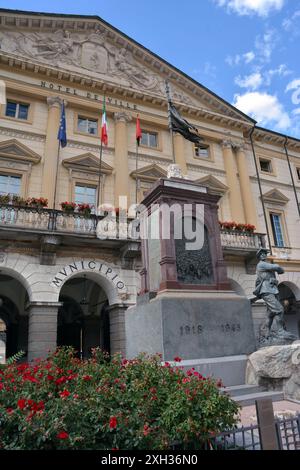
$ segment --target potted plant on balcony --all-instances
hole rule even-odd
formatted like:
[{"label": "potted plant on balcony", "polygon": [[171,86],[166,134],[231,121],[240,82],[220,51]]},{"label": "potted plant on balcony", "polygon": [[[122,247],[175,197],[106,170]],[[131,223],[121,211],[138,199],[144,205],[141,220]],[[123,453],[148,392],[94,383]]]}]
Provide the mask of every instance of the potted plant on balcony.
[{"label": "potted plant on balcony", "polygon": [[31,207],[42,208],[44,208],[48,206],[48,199],[42,197],[38,198],[33,197],[27,199],[26,204],[27,205]]},{"label": "potted plant on balcony", "polygon": [[10,200],[10,195],[8,194],[1,194],[0,197],[0,204],[9,204]]},{"label": "potted plant on balcony", "polygon": [[60,204],[63,211],[67,212],[69,214],[74,213],[75,210],[77,206],[77,204],[73,202],[69,202],[65,201]]},{"label": "potted plant on balcony", "polygon": [[22,197],[17,195],[13,195],[11,200],[13,205],[16,206],[20,207],[25,206],[26,206],[26,200]]},{"label": "potted plant on balcony", "polygon": [[84,215],[84,217],[89,217],[91,213],[93,206],[89,204],[83,203],[82,204],[78,204],[77,208],[78,212]]}]

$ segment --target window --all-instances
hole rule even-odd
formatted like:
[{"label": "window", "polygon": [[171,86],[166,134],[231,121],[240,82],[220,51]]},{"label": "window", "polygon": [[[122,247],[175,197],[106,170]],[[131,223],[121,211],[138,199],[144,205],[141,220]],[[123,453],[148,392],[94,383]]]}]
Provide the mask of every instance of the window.
[{"label": "window", "polygon": [[209,147],[204,145],[195,145],[195,156],[199,158],[208,158],[210,157],[209,152]]},{"label": "window", "polygon": [[284,242],[282,224],[281,215],[279,214],[274,213],[270,213],[272,231],[273,233],[274,243],[276,247],[284,247]]},{"label": "window", "polygon": [[13,195],[20,195],[21,189],[21,177],[17,176],[5,175],[0,175],[0,195],[12,194]]},{"label": "window", "polygon": [[8,100],[6,105],[5,116],[14,118],[18,119],[27,120],[28,118],[29,105],[13,101]]},{"label": "window", "polygon": [[261,171],[269,173],[271,173],[273,172],[271,162],[270,160],[260,159],[259,158],[260,167]]},{"label": "window", "polygon": [[91,205],[96,206],[97,187],[96,189],[96,187],[77,184],[76,183],[75,190],[75,203],[78,204],[82,204],[82,203]]},{"label": "window", "polygon": [[296,168],[297,175],[299,180],[300,180],[300,168]]},{"label": "window", "polygon": [[154,132],[144,131],[142,129],[142,133],[141,144],[145,146],[153,148],[157,148],[158,146],[158,134]]},{"label": "window", "polygon": [[93,135],[97,135],[98,125],[98,120],[96,119],[92,119],[79,116],[78,115],[77,128],[79,132],[81,132]]}]

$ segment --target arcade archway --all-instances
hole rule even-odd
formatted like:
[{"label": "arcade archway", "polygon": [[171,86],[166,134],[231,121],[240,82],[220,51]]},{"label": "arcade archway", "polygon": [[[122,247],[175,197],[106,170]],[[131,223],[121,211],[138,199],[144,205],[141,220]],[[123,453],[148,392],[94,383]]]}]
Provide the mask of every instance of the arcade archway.
[{"label": "arcade archway", "polygon": [[0,273],[0,329],[1,351],[1,356],[4,356],[4,360],[22,350],[27,354],[28,344],[28,312],[26,308],[28,301],[28,295],[26,290],[22,284],[15,278],[13,276]]},{"label": "arcade archway", "polygon": [[62,304],[58,311],[57,334],[57,345],[60,346],[64,345],[71,346],[76,350],[79,357],[90,357],[92,348],[99,347],[110,352],[110,331],[108,309],[108,300],[105,291],[93,280],[89,278],[83,273],[70,279],[64,284],[60,292],[59,300]]},{"label": "arcade archway", "polygon": [[283,282],[278,286],[279,292],[279,298],[281,302],[284,307],[284,318],[286,326],[288,331],[300,338],[300,301],[296,297],[298,287],[288,282]]}]

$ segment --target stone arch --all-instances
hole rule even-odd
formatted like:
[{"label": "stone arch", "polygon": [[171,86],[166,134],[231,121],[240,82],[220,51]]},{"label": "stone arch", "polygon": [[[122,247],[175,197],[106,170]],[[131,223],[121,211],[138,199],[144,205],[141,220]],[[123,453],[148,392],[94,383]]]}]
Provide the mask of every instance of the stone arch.
[{"label": "stone arch", "polygon": [[295,297],[296,301],[300,301],[300,287],[298,286],[294,283],[290,281],[282,281],[281,283],[280,281],[279,287],[282,285],[284,285],[288,287],[291,290]]},{"label": "stone arch", "polygon": [[[60,270],[52,280],[51,285],[56,289],[56,297],[55,301],[58,301],[61,290],[64,284],[68,281],[74,278],[86,275],[86,278],[92,280],[103,289],[107,297],[110,306],[120,302],[127,297],[127,289],[124,282],[116,271],[110,266],[98,261],[85,262],[87,268],[82,268],[84,262],[82,261],[73,263]],[[75,265],[77,269],[73,269]]]},{"label": "stone arch", "polygon": [[89,271],[84,270],[79,273],[74,274],[68,277],[62,284],[60,288],[60,290],[61,290],[64,284],[68,281],[77,277],[81,277],[85,274],[87,278],[88,279],[92,280],[102,288],[107,296],[109,303],[109,305],[112,305],[120,301],[120,298],[119,298],[117,289],[111,281],[110,281],[104,276],[98,273],[94,273]]},{"label": "stone arch", "polygon": [[31,289],[30,285],[25,277],[20,273],[11,268],[6,266],[4,267],[1,266],[1,274],[3,274],[11,277],[19,282],[24,288],[27,291],[29,299],[31,298]]}]

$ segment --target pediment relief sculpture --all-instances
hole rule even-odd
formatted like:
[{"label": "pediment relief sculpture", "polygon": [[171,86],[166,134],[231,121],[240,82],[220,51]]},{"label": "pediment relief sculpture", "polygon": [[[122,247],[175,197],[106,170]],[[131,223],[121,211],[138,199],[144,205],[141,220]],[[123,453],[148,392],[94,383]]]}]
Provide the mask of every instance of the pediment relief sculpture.
[{"label": "pediment relief sculpture", "polygon": [[[67,30],[59,30],[53,33],[12,31],[0,32],[0,51],[33,59],[50,65],[75,72],[82,73],[87,69],[91,78],[100,78],[124,85],[124,86],[138,90],[144,90],[165,97],[165,83],[163,78],[135,58],[132,52],[126,47],[118,47],[109,42],[106,32],[94,31],[90,33],[74,33]],[[175,85],[172,88],[172,99],[185,105],[207,107]]]}]

